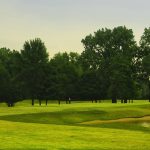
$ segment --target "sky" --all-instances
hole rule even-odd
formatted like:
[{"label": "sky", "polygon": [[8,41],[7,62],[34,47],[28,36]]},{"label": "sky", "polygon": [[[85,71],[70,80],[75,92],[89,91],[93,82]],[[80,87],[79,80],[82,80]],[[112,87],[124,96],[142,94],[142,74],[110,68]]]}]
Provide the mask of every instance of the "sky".
[{"label": "sky", "polygon": [[145,27],[150,27],[150,0],[0,0],[0,47],[5,47],[17,50],[21,50],[25,41],[36,38],[41,38],[44,42],[51,58],[55,53],[67,51],[68,52],[72,51],[80,53],[84,50],[81,40],[87,35],[93,33],[99,29],[107,27],[107,28],[111,28],[124,25],[128,28],[133,29],[136,41],[137,40],[138,42],[143,32]]}]

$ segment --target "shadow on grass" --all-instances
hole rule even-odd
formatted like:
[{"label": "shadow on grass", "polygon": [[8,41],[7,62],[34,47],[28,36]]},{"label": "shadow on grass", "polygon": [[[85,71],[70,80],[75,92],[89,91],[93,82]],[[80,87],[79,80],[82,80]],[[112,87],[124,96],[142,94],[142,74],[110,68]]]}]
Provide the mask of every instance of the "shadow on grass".
[{"label": "shadow on grass", "polygon": [[106,116],[106,112],[104,111],[92,110],[94,111],[66,111],[50,112],[38,113],[28,114],[24,114],[10,115],[0,116],[0,120],[3,120],[15,122],[33,123],[48,124],[65,125],[74,125],[81,122],[94,120],[99,119],[101,119],[100,116]]}]

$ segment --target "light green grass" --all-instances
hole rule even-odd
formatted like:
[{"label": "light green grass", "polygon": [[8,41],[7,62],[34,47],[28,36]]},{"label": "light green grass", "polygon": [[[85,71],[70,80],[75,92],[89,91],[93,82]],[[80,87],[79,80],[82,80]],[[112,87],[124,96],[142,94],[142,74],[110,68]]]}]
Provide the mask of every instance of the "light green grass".
[{"label": "light green grass", "polygon": [[115,123],[96,125],[80,125],[79,123],[87,121],[98,120],[107,120],[123,118],[130,117],[141,117],[146,115],[150,115],[150,104],[146,101],[136,101],[132,104],[125,104],[97,103],[74,103],[70,105],[63,104],[59,106],[58,104],[50,104],[46,107],[44,104],[40,108],[36,103],[36,107],[31,107],[29,101],[24,101],[18,103],[14,108],[10,108],[4,107],[4,103],[0,105],[0,149],[22,149],[26,150],[30,149],[69,150],[148,150],[150,146],[150,128],[142,126],[142,122],[119,123]]}]

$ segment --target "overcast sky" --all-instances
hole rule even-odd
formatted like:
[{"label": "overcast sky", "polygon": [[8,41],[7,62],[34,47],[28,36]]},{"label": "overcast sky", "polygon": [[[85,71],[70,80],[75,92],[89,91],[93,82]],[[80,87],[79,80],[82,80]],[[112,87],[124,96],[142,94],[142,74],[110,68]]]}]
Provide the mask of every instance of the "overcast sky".
[{"label": "overcast sky", "polygon": [[0,47],[6,47],[18,50],[22,49],[24,41],[38,37],[42,39],[45,43],[51,57],[57,52],[70,51],[74,51],[79,52],[83,51],[83,47],[81,41],[85,36],[96,31],[100,28],[105,27],[112,28],[116,26],[124,25],[128,27],[133,29],[135,36],[136,40],[138,41],[143,32],[144,28],[150,26],[150,0],[0,0]]}]

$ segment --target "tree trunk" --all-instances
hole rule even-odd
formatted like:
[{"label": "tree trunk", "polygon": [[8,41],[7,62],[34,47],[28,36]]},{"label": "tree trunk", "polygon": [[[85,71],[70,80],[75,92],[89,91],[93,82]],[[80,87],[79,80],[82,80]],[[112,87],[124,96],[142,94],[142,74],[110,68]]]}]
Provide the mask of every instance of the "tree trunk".
[{"label": "tree trunk", "polygon": [[58,100],[58,104],[60,105],[60,100]]},{"label": "tree trunk", "polygon": [[149,82],[149,103],[150,101],[150,80]]},{"label": "tree trunk", "polygon": [[41,100],[39,98],[39,104],[41,107]]},{"label": "tree trunk", "polygon": [[34,106],[34,98],[32,98],[32,106]]},{"label": "tree trunk", "polygon": [[127,103],[127,99],[124,99],[124,103]]},{"label": "tree trunk", "polygon": [[113,98],[112,99],[112,103],[117,103],[117,99],[115,97]]},{"label": "tree trunk", "polygon": [[123,100],[121,98],[121,103],[123,103]]},{"label": "tree trunk", "polygon": [[13,107],[14,105],[13,100],[12,102],[11,100],[7,102],[8,107]]},{"label": "tree trunk", "polygon": [[9,102],[7,103],[8,107],[11,107],[11,103]]},{"label": "tree trunk", "polygon": [[46,98],[46,107],[48,104],[48,100]]}]

